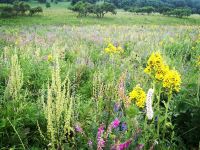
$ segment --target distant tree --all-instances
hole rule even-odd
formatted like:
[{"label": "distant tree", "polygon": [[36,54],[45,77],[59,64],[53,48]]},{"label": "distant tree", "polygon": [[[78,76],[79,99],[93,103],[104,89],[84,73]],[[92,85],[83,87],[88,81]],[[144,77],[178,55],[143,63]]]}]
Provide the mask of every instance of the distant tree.
[{"label": "distant tree", "polygon": [[29,12],[30,16],[34,15],[34,14],[43,12],[43,11],[42,7],[34,7],[36,8],[31,8]]},{"label": "distant tree", "polygon": [[88,3],[86,2],[80,1],[75,4],[75,5],[70,8],[71,10],[77,12],[79,17],[86,16],[90,13],[94,12],[93,11],[93,6],[94,8],[93,4]]},{"label": "distant tree", "polygon": [[8,6],[4,7],[1,11],[1,17],[12,17],[17,15],[17,14],[16,10],[12,7],[11,6]]},{"label": "distant tree", "polygon": [[151,6],[145,6],[147,7],[137,8],[133,8],[128,11],[132,12],[141,13],[145,13],[149,14],[155,11],[155,8]]},{"label": "distant tree", "polygon": [[46,2],[46,8],[50,8],[51,6],[52,5],[48,2]]},{"label": "distant tree", "polygon": [[30,10],[30,5],[27,4],[23,2],[15,2],[13,6],[13,8],[17,13],[18,14],[24,15],[26,12]]},{"label": "distant tree", "polygon": [[38,0],[39,3],[46,3],[48,1],[44,0]]},{"label": "distant tree", "polygon": [[113,4],[105,2],[105,3],[96,4],[94,8],[94,15],[95,13],[97,17],[100,18],[104,17],[105,14],[109,12],[113,14],[114,14],[118,13],[115,11],[116,8]]},{"label": "distant tree", "polygon": [[178,9],[174,9],[163,14],[170,16],[175,16],[179,18],[186,17],[190,16],[192,12],[191,9],[187,8],[176,8]]}]

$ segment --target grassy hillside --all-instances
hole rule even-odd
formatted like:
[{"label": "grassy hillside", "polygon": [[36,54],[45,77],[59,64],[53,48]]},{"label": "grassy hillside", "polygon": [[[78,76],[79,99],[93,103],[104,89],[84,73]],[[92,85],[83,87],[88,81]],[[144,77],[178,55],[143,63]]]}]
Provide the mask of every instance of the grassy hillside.
[{"label": "grassy hillside", "polygon": [[112,24],[119,25],[150,25],[148,24],[157,25],[200,25],[200,16],[198,15],[194,15],[188,18],[178,19],[180,18],[170,17],[164,16],[156,14],[148,15],[138,15],[133,13],[125,12],[121,11],[123,10],[118,10],[118,11],[117,15],[106,14],[105,18],[101,19],[99,19],[94,16],[89,16],[85,18],[77,18],[77,14],[67,9],[68,8],[70,4],[66,2],[61,2],[56,5],[57,4],[51,4],[51,8],[46,9],[45,4],[39,4],[35,2],[35,3],[31,2],[33,3],[30,3],[32,7],[38,6],[42,6],[44,10],[43,14],[36,15],[31,17],[29,16],[20,16],[13,18],[5,18],[7,19],[0,18],[0,25],[7,25],[11,26],[20,25],[36,25],[40,24],[51,25],[92,25],[96,24],[105,25],[114,25]]}]

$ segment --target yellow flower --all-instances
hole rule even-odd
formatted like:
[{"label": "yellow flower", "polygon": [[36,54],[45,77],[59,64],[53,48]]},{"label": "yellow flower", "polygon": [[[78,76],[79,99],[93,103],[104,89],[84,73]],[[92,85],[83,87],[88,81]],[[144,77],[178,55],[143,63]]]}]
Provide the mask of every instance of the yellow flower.
[{"label": "yellow flower", "polygon": [[110,54],[115,53],[123,53],[123,51],[122,47],[118,46],[117,47],[115,46],[111,43],[107,44],[109,45],[104,49],[105,52]]},{"label": "yellow flower", "polygon": [[163,87],[168,89],[170,92],[175,91],[179,92],[181,83],[181,75],[175,70],[170,70],[170,72],[169,70],[165,76],[164,75],[163,83]]},{"label": "yellow flower", "polygon": [[53,57],[50,53],[47,57],[47,60],[51,62],[53,59]]},{"label": "yellow flower", "polygon": [[163,59],[160,53],[158,52],[154,53],[153,52],[149,59],[147,63],[147,67],[144,70],[144,72],[148,74],[153,76],[154,77],[158,80],[163,80],[163,78],[169,69],[169,67],[168,66],[164,64]]},{"label": "yellow flower", "polygon": [[143,108],[145,103],[146,97],[146,95],[142,88],[138,85],[129,93],[129,98],[130,100],[134,100],[135,101],[137,106],[141,108]]}]

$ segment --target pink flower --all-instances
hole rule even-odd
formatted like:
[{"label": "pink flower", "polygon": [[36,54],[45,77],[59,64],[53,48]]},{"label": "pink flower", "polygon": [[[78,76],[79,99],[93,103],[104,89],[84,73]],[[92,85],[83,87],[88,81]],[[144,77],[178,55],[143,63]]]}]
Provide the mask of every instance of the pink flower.
[{"label": "pink flower", "polygon": [[97,144],[97,150],[102,150],[102,146],[103,148],[105,146],[105,142],[103,138],[102,138],[104,131],[104,125],[103,124],[99,126],[101,127],[98,128],[97,138],[97,142],[98,146]]},{"label": "pink flower", "polygon": [[83,129],[79,126],[81,125],[76,124],[75,127],[75,131],[78,132],[83,133]]},{"label": "pink flower", "polygon": [[115,128],[117,128],[119,126],[120,122],[118,118],[116,118],[112,123],[112,127]]},{"label": "pink flower", "polygon": [[130,140],[127,141],[119,145],[119,150],[123,150],[127,148],[128,148],[132,141]]}]

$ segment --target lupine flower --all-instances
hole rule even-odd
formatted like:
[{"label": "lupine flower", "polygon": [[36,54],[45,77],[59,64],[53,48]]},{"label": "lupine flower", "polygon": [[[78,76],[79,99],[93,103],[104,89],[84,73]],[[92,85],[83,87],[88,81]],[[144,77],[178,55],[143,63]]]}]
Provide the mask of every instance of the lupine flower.
[{"label": "lupine flower", "polygon": [[132,142],[132,140],[129,140],[121,144],[119,144],[119,150],[123,150],[129,147],[129,146]]},{"label": "lupine flower", "polygon": [[146,108],[147,114],[146,114],[148,119],[151,120],[153,117],[153,113],[152,102],[152,98],[154,90],[153,89],[149,89],[147,95],[146,104]]},{"label": "lupine flower", "polygon": [[115,103],[114,106],[114,111],[117,112],[118,112],[120,108],[120,104],[119,103]]},{"label": "lupine flower", "polygon": [[116,118],[112,123],[112,128],[117,128],[119,126],[120,122],[118,118]]},{"label": "lupine flower", "polygon": [[81,128],[79,124],[76,124],[75,127],[75,131],[78,132],[83,133],[83,129]]},{"label": "lupine flower", "polygon": [[126,131],[127,129],[127,124],[124,122],[122,122],[120,128],[121,126],[120,130],[121,128],[121,131]]},{"label": "lupine flower", "polygon": [[101,127],[98,128],[97,138],[97,142],[98,146],[97,144],[97,150],[103,150],[101,149],[105,146],[105,142],[102,136],[103,136],[104,130],[104,125],[103,124],[99,126]]}]

